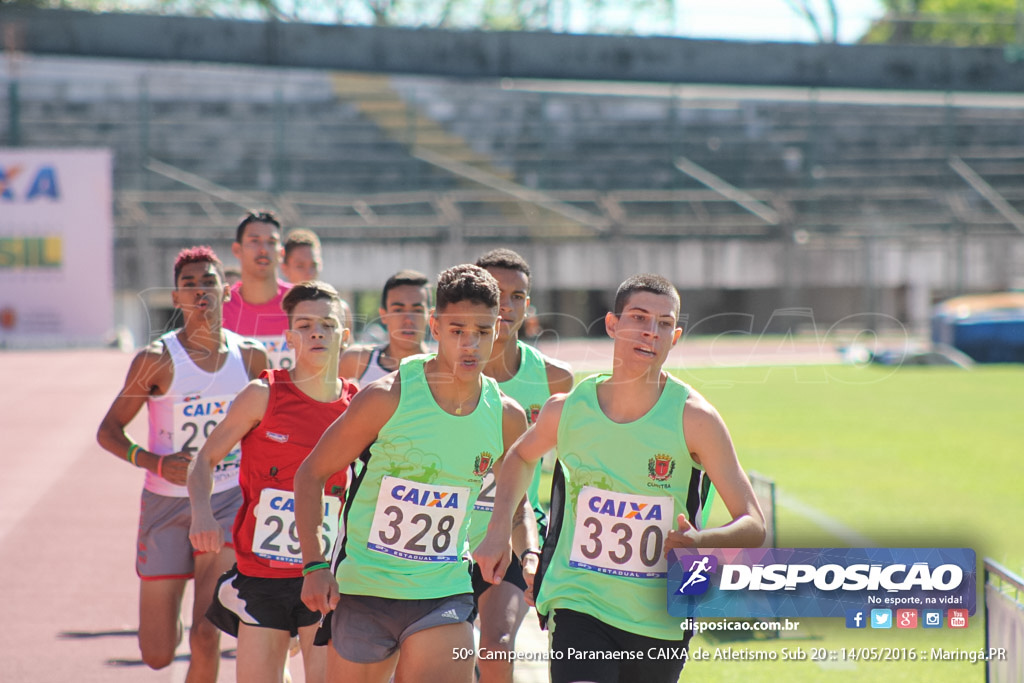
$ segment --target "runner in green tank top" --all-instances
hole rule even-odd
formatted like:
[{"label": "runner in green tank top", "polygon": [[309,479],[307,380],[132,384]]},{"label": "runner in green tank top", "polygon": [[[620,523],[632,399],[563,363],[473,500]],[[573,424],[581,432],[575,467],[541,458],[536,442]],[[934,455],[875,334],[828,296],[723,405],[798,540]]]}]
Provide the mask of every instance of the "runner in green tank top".
[{"label": "runner in green tank top", "polygon": [[[498,281],[500,293],[498,334],[483,373],[497,380],[503,393],[517,401],[525,411],[531,424],[551,394],[568,392],[572,388],[573,376],[568,366],[553,360],[518,339],[530,302],[531,272],[528,264],[518,253],[504,248],[488,251],[475,264],[485,269]],[[528,609],[524,591],[538,568],[539,552],[530,552],[513,559],[501,583],[494,585],[484,580],[478,567],[474,567],[473,585],[479,611],[480,653],[478,664],[480,683],[511,682],[514,674],[513,658],[501,655],[515,650],[515,637]],[[490,473],[484,480],[483,489],[474,513],[471,538],[472,548],[484,539],[493,504],[494,478]],[[526,499],[522,502],[535,516],[542,533],[546,526],[546,514],[538,499],[542,468],[536,467]],[[529,549],[538,549],[537,528],[529,523],[522,531],[527,536]],[[492,651],[498,652],[498,656],[487,656]]]},{"label": "runner in green tank top", "polygon": [[[507,539],[512,513],[527,488],[536,463],[552,446],[557,449],[560,466],[555,482],[565,499],[561,515],[554,510],[537,580],[537,611],[550,617],[552,651],[551,676],[553,682],[586,680],[601,683],[644,681],[675,683],[686,659],[653,660],[644,656],[650,647],[685,648],[690,637],[666,616],[665,553],[671,548],[758,547],[765,537],[764,519],[749,482],[741,468],[725,424],[707,400],[663,371],[664,360],[683,332],[677,325],[680,301],[674,286],[660,276],[640,275],[625,280],[616,294],[614,311],[605,316],[606,331],[614,341],[613,374],[587,379],[569,394],[551,397],[533,426],[510,450],[497,478],[495,505],[487,536],[474,555],[485,577],[497,583],[509,561]],[[703,474],[707,473],[733,519],[721,527],[697,529]],[[595,653],[596,658],[565,657],[569,648]],[[616,509],[644,510],[643,514],[617,517]],[[607,652],[623,653],[619,660],[599,656]]]},{"label": "runner in green tank top", "polygon": [[[295,475],[295,514],[304,567],[303,601],[310,609],[332,614],[327,682],[409,680],[471,682],[473,670],[472,595],[466,556],[469,516],[485,473],[526,429],[525,414],[517,404],[500,393],[495,382],[480,373],[493,345],[498,308],[498,287],[493,278],[477,266],[465,265],[448,269],[439,275],[436,309],[430,317],[430,330],[439,343],[436,356],[406,360],[397,373],[390,374],[358,393],[344,415],[331,426]],[[349,496],[346,512],[347,535],[334,568],[322,555],[318,530],[323,484],[332,473],[349,466],[369,448],[370,455]]]}]

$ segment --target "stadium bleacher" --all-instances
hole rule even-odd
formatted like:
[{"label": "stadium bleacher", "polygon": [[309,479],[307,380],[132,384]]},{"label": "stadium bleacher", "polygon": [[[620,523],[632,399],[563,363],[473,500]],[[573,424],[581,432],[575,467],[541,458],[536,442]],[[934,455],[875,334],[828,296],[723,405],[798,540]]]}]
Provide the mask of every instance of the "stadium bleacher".
[{"label": "stadium bleacher", "polygon": [[[110,147],[115,157],[115,215],[119,268],[116,287],[126,292],[153,286],[135,259],[163,258],[178,245],[201,239],[223,249],[241,207],[271,207],[291,225],[316,229],[329,249],[342,243],[448,245],[453,255],[472,244],[628,240],[637,248],[653,240],[700,240],[705,265],[693,264],[707,281],[691,283],[693,291],[774,287],[779,291],[762,301],[763,314],[797,300],[784,287],[803,286],[802,300],[810,304],[816,292],[831,291],[846,303],[824,314],[833,321],[868,306],[899,318],[909,296],[918,324],[925,324],[929,299],[981,288],[1011,288],[1020,256],[1011,244],[1021,229],[1008,212],[1024,213],[1024,127],[1019,126],[1021,95],[916,93],[700,85],[476,79],[36,56],[23,58],[0,90],[0,144],[46,147]],[[781,285],[756,263],[762,252],[781,265],[790,244],[805,247],[807,279]],[[1001,212],[950,165],[958,158],[1007,203]],[[875,266],[862,265],[875,240],[888,240],[894,251]],[[680,158],[716,180],[717,190],[678,167]],[[911,249],[930,255],[931,262],[904,267]],[[720,245],[739,240],[754,245],[742,253]],[[746,208],[722,187],[748,198]],[[590,287],[582,274],[569,288]],[[371,288],[366,274],[352,286]],[[872,292],[885,287],[888,304]],[[347,268],[375,257],[364,253]]]}]

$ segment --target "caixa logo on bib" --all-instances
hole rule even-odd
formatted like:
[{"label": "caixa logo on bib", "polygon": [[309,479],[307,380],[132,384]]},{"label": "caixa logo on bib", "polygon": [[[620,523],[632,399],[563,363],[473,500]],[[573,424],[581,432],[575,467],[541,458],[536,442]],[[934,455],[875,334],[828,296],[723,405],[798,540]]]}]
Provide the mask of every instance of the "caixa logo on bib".
[{"label": "caixa logo on bib", "polygon": [[670,551],[668,577],[668,614],[681,617],[843,617],[848,609],[899,607],[911,608],[956,607],[975,611],[976,560],[974,550],[953,548],[908,549],[904,548],[780,548],[776,549],[716,549],[700,555],[688,554],[682,550]]}]

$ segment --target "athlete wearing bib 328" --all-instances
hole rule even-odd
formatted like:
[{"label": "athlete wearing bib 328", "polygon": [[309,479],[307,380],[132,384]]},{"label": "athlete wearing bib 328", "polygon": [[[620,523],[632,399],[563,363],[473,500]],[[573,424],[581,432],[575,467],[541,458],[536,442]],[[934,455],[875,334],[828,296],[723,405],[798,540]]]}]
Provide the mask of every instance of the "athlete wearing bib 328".
[{"label": "athlete wearing bib 328", "polygon": [[[234,523],[237,564],[218,581],[216,596],[207,616],[222,630],[238,638],[237,680],[256,683],[282,683],[290,637],[298,635],[307,680],[322,680],[326,661],[323,650],[312,645],[321,615],[306,608],[301,599],[302,561],[295,529],[292,485],[295,472],[329,425],[348,408],[356,386],[336,376],[341,343],[347,331],[341,324],[340,299],[332,286],[312,280],[293,287],[284,298],[283,309],[290,319],[286,337],[297,354],[294,368],[268,371],[241,391],[223,423],[216,428],[192,464],[188,483],[194,511],[189,537],[199,550],[217,550],[223,540],[210,512],[210,473],[231,446],[241,439],[242,459],[240,482],[245,497]],[[346,468],[329,477],[321,504],[321,538],[324,553],[330,556],[338,540],[340,510],[347,482]]]},{"label": "athlete wearing bib 328", "polygon": [[398,371],[401,390],[398,408],[371,445],[368,463],[354,488],[352,502],[346,514],[347,536],[337,574],[342,593],[400,599],[436,598],[471,592],[467,565],[464,561],[471,511],[476,501],[482,477],[504,450],[501,438],[502,402],[496,383],[485,377],[478,405],[470,415],[456,416],[448,414],[436,404],[424,375],[426,356],[405,360]]},{"label": "athlete wearing bib 328", "polygon": [[[465,265],[448,269],[438,276],[437,307],[430,317],[430,328],[438,343],[437,355],[405,359],[399,370],[363,388],[344,415],[328,430],[295,476],[296,522],[307,572],[302,599],[311,610],[334,610],[331,626],[334,647],[328,648],[328,682],[349,681],[430,680],[467,683],[472,679],[473,659],[453,657],[451,653],[473,648],[471,622],[474,610],[466,552],[470,513],[479,493],[482,478],[527,426],[522,409],[500,393],[495,382],[480,373],[494,340],[498,292],[494,279],[479,267]],[[346,538],[335,574],[330,573],[316,535],[317,495],[329,473],[348,466],[368,449],[369,455],[361,475],[355,480],[346,511]]]},{"label": "athlete wearing bib 328", "polygon": [[[184,630],[179,613],[187,581],[194,578],[194,596],[189,641],[191,652],[188,675],[190,681],[216,681],[219,662],[219,631],[204,617],[217,577],[234,562],[230,546],[219,552],[196,553],[189,541],[190,505],[184,485],[189,461],[224,417],[237,392],[266,367],[266,356],[261,346],[222,328],[222,302],[228,294],[221,263],[209,247],[196,247],[180,252],[174,264],[174,306],[182,311],[184,327],[164,335],[135,356],[122,388],[99,427],[98,440],[105,449],[147,471],[138,532],[136,568],[141,580],[139,604],[139,645],[144,663],[156,670],[170,665]],[[238,450],[230,449],[220,467],[211,476],[213,525],[231,542],[231,523],[242,497],[238,487]],[[145,404],[149,411],[149,439],[146,449],[132,443],[125,429]]]},{"label": "athlete wearing bib 328", "polygon": [[[485,577],[498,581],[509,559],[505,537],[514,509],[542,455],[554,446],[559,458],[553,494],[551,522],[534,588],[539,612],[551,616],[552,682],[630,683],[634,681],[676,683],[686,658],[651,659],[649,648],[671,648],[667,652],[684,651],[689,637],[666,612],[666,551],[673,548],[722,547],[757,547],[764,539],[764,519],[721,417],[703,397],[663,371],[664,361],[683,331],[675,325],[679,312],[679,295],[669,281],[651,274],[628,278],[616,293],[614,310],[605,316],[606,331],[614,341],[612,374],[588,378],[568,395],[558,395],[548,400],[530,431],[511,448],[498,475],[494,514],[485,540],[473,553]],[[699,529],[695,526],[706,489],[704,472],[719,494],[733,519],[721,527]]]}]

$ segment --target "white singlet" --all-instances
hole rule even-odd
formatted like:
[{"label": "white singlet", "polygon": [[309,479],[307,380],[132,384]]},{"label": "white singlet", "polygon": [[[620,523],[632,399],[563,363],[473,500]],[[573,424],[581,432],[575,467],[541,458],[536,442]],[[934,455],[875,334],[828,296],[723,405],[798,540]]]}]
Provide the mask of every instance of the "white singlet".
[{"label": "white singlet", "polygon": [[[213,373],[206,372],[195,364],[177,338],[178,329],[163,335],[160,339],[172,359],[173,367],[173,380],[166,394],[148,398],[149,435],[148,450],[158,455],[167,455],[187,449],[197,453],[214,427],[222,421],[237,393],[248,384],[249,378],[240,351],[241,336],[226,329],[223,332],[229,355],[220,369]],[[237,446],[217,467],[214,473],[214,494],[238,486],[239,450]],[[173,484],[151,472],[146,471],[145,489],[153,493],[170,497],[188,497],[187,487]]]}]

